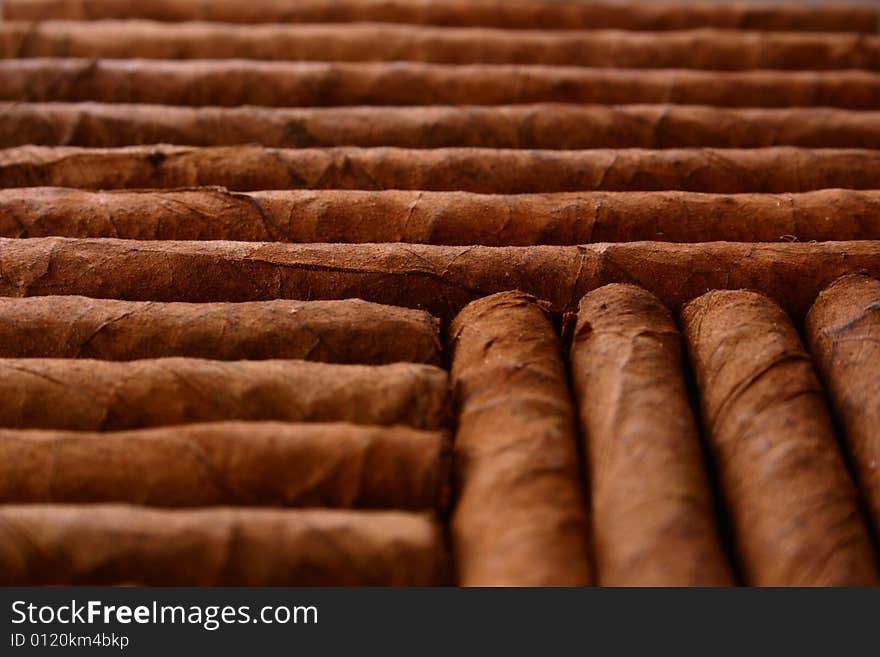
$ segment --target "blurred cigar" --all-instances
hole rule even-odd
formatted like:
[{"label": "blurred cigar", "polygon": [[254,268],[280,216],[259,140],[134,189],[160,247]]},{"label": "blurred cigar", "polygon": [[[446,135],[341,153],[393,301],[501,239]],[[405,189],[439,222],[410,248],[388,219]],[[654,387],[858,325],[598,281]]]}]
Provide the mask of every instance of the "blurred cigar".
[{"label": "blurred cigar", "polygon": [[856,273],[840,279],[821,292],[807,315],[805,331],[818,368],[832,401],[833,408],[842,427],[857,476],[874,524],[875,531],[880,533],[880,471],[877,466],[880,455],[880,394],[880,280]]},{"label": "blurred cigar", "polygon": [[431,514],[383,511],[234,509],[225,507],[182,510],[160,510],[124,505],[28,505],[0,505],[0,586],[79,585],[228,586],[422,586],[446,583],[447,563],[441,530]]},{"label": "blurred cigar", "polygon": [[274,62],[251,60],[222,60],[68,59],[32,58],[0,60],[0,99],[15,101],[96,101],[108,103],[145,103],[204,106],[297,106],[304,107],[354,105],[488,105],[548,102],[598,104],[661,103],[740,107],[790,107],[821,106],[875,111],[880,103],[880,74],[856,70],[816,71],[727,71],[615,69],[529,65],[451,65],[411,62]]},{"label": "blurred cigar", "polygon": [[880,70],[880,37],[846,33],[768,32],[711,29],[656,32],[605,30],[529,30],[515,31],[487,28],[458,28],[368,23],[291,25],[277,24],[239,25],[204,22],[170,23],[133,20],[92,22],[56,21],[0,23],[0,58],[49,57],[191,59],[229,59],[341,61],[418,61],[456,64],[479,63],[510,64],[535,64],[627,68],[694,68],[712,70],[780,69],[857,69]]},{"label": "blurred cigar", "polygon": [[93,20],[142,18],[159,21],[212,21],[230,23],[317,23],[366,21],[454,26],[492,26],[506,28],[550,28],[554,29],[611,28],[630,30],[661,30],[712,27],[803,31],[876,32],[878,13],[872,6],[854,4],[806,6],[791,2],[763,6],[752,2],[695,2],[689,3],[592,0],[588,2],[543,2],[539,0],[347,0],[252,0],[247,3],[221,0],[5,0],[0,15],[9,20]]},{"label": "blurred cigar", "polygon": [[326,362],[377,365],[398,362],[440,364],[439,320],[421,311],[369,303],[356,299],[337,301],[297,301],[276,300],[259,302],[194,304],[123,301],[72,296],[48,296],[20,299],[0,297],[0,358],[92,358],[106,360],[132,360],[178,356],[224,360],[297,359]]},{"label": "blurred cigar", "polygon": [[420,431],[403,427],[375,427],[336,423],[220,422],[114,432],[0,430],[0,503],[74,503],[119,502],[172,507],[228,505],[412,509],[443,508],[447,500],[448,438],[444,433]]},{"label": "blurred cigar", "polygon": [[37,103],[0,103],[0,148],[31,144],[104,148],[162,143],[202,146],[223,146],[255,143],[278,148],[333,147],[339,146],[421,148],[462,147],[525,149],[657,148],[713,147],[718,148],[755,148],[777,146],[861,148],[880,148],[880,113],[823,108],[750,109],[670,105],[618,105],[546,104],[485,107],[473,106],[317,108],[196,108],[156,105]]},{"label": "blurred cigar", "polygon": [[444,370],[431,366],[406,363],[378,366],[340,365],[291,360],[218,361],[189,358],[165,358],[118,362],[83,359],[0,359],[0,427],[103,431],[221,420],[345,421],[361,424],[405,424],[418,428],[435,429],[445,421],[447,376]]},{"label": "blurred cigar", "polygon": [[458,191],[504,194],[601,190],[608,191],[652,191],[673,190],[716,193],[769,193],[802,192],[827,188],[874,189],[880,185],[880,150],[776,147],[753,149],[639,149],[541,150],[456,148],[421,149],[336,147],[332,148],[277,149],[257,146],[199,147],[158,145],[100,149],[68,147],[24,146],[0,150],[0,188],[42,186],[82,187],[91,189],[172,188],[218,185],[239,191],[282,189],[328,189]]}]

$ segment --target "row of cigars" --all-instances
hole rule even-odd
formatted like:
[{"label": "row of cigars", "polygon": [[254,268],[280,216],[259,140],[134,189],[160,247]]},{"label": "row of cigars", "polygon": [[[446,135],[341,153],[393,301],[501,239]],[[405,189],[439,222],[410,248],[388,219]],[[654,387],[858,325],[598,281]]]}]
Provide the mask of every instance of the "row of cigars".
[{"label": "row of cigars", "polygon": [[251,0],[5,0],[0,8],[0,281],[0,584],[353,585],[877,585],[880,484],[877,469],[880,247],[877,239],[880,168],[880,14],[876,7],[497,0]]},{"label": "row of cigars", "polygon": [[516,288],[548,302],[555,313],[573,312],[584,293],[611,283],[635,283],[645,288],[674,310],[711,289],[756,289],[773,299],[795,317],[802,319],[819,292],[839,276],[861,272],[880,278],[880,243],[874,241],[795,243],[712,242],[685,244],[658,242],[599,243],[570,246],[493,247],[475,246],[441,246],[397,243],[335,244],[286,244],[277,242],[153,241],[48,237],[25,239],[0,238],[0,297],[71,295],[132,301],[232,302],[282,299],[305,300],[338,300],[358,298],[377,303],[425,310],[447,322],[472,300]]},{"label": "row of cigars", "polygon": [[101,191],[45,187],[0,189],[0,238],[68,237],[73,238],[114,238],[138,240],[222,240],[252,242],[339,243],[401,242],[412,244],[505,246],[570,245],[604,242],[660,241],[689,243],[713,241],[747,242],[861,240],[880,239],[880,191],[837,189],[788,194],[715,194],[680,192],[583,192],[540,194],[494,195],[460,192],[331,190],[275,190],[246,193],[215,187],[161,190],[119,190]]},{"label": "row of cigars", "polygon": [[702,29],[654,32],[609,30],[559,31],[440,27],[370,23],[268,24],[246,25],[205,22],[169,23],[133,20],[66,21],[44,20],[35,22],[0,21],[0,58],[57,57],[179,59],[232,59],[358,62],[363,61],[405,61],[456,64],[535,64],[566,66],[656,69],[687,68],[707,70],[750,70],[755,69],[822,70],[851,69],[880,70],[880,36],[860,33],[820,33]]},{"label": "row of cigars", "polygon": [[33,102],[86,101],[203,106],[239,106],[312,107],[358,105],[488,105],[533,103],[638,104],[670,103],[724,107],[778,107],[821,106],[874,111],[880,104],[880,73],[867,70],[784,70],[709,71],[678,69],[626,69],[523,65],[462,64],[453,65],[412,62],[315,62],[230,59],[189,61],[179,60],[64,58],[37,57],[0,60],[0,100]]},{"label": "row of cigars", "polygon": [[235,23],[323,23],[364,21],[453,26],[489,26],[516,29],[528,28],[565,29],[609,28],[631,30],[671,30],[704,27],[784,31],[851,32],[875,33],[880,25],[880,11],[868,4],[851,3],[810,5],[788,2],[768,4],[741,1],[724,3],[700,1],[687,3],[672,1],[646,3],[635,0],[591,0],[587,2],[547,2],[542,0],[301,0],[294,4],[281,0],[253,0],[246,4],[223,0],[5,0],[0,17],[10,20],[44,20],[48,19],[89,20],[138,18],[169,22],[200,21]]},{"label": "row of cigars", "polygon": [[0,150],[0,187],[58,186],[91,189],[141,188],[145,189],[220,186],[237,191],[293,189],[328,189],[458,191],[499,194],[578,191],[653,191],[672,190],[717,193],[777,193],[809,191],[830,188],[875,189],[880,175],[880,150],[856,149],[773,147],[753,149],[636,149],[543,150],[476,148],[444,148],[426,149],[337,147],[333,148],[271,148],[255,145],[219,147],[194,147],[163,144],[102,149],[67,146],[22,146]]},{"label": "row of cigars", "polygon": [[443,371],[439,321],[424,312],[359,301],[275,301],[235,304],[140,303],[66,296],[1,299],[4,364],[3,412],[19,416],[0,421],[0,454],[5,465],[0,473],[0,556],[2,585],[81,584],[274,585],[428,585],[450,582],[449,556],[439,516],[449,504],[451,471],[447,372]]},{"label": "row of cigars", "polygon": [[[847,275],[822,290],[803,323],[808,353],[791,318],[767,296],[746,290],[714,290],[686,304],[677,319],[659,299],[637,285],[609,284],[586,294],[564,339],[547,304],[521,292],[501,292],[469,303],[448,325],[449,385],[457,418],[453,448],[447,434],[447,374],[436,366],[411,363],[356,365],[366,356],[355,347],[369,330],[386,347],[374,364],[402,358],[438,362],[440,324],[425,313],[353,301],[172,304],[41,297],[1,300],[3,399],[0,436],[0,580],[5,584],[279,584],[656,585],[869,585],[879,581],[872,536],[880,527],[880,488],[876,441],[880,282],[865,275]],[[448,547],[435,513],[446,514],[452,500]],[[142,339],[157,326],[165,326],[168,339]],[[216,348],[211,358],[270,358],[250,361],[197,359]],[[310,348],[324,337],[343,350]],[[76,310],[71,323],[56,312],[66,304]],[[270,360],[279,355],[315,360]]]},{"label": "row of cigars", "polygon": [[24,145],[114,147],[144,144],[169,143],[197,146],[218,146],[255,143],[275,148],[358,147],[438,148],[455,147],[567,150],[601,148],[758,148],[779,146],[858,148],[873,149],[880,147],[880,112],[809,107],[748,109],[679,105],[594,105],[574,104],[491,106],[279,108],[240,107],[230,108],[88,103],[32,103],[0,102],[0,148]]}]

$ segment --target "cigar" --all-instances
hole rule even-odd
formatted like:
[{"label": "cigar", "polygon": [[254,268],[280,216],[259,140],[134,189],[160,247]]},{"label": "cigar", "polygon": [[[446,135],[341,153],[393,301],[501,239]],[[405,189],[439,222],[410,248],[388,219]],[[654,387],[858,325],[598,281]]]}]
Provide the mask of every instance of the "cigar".
[{"label": "cigar", "polygon": [[804,149],[785,147],[754,149],[603,149],[570,151],[454,148],[443,149],[353,148],[272,149],[258,146],[200,147],[157,145],[104,149],[28,146],[0,150],[0,188],[42,186],[57,186],[99,189],[138,188],[172,188],[217,185],[240,191],[283,189],[329,189],[459,191],[505,194],[599,190],[610,191],[651,191],[672,190],[717,193],[770,193],[801,192],[829,188],[874,189],[880,186],[880,151],[861,149]]},{"label": "cigar", "polygon": [[712,70],[787,69],[857,69],[880,70],[880,37],[861,34],[831,33],[790,33],[708,29],[661,32],[642,32],[609,30],[555,31],[433,27],[371,23],[289,25],[279,24],[239,25],[202,22],[170,23],[133,20],[89,22],[59,21],[0,23],[0,58],[49,57],[185,59],[232,59],[331,61],[418,61],[457,64],[477,63],[558,65],[625,68],[694,68]]},{"label": "cigar", "polygon": [[441,432],[418,431],[404,427],[373,427],[339,423],[219,422],[114,432],[88,432],[32,430],[0,430],[0,503],[79,503],[121,502],[166,507],[191,507],[219,505],[421,509],[443,508],[448,498],[447,436]]},{"label": "cigar", "polygon": [[808,314],[805,323],[806,335],[817,366],[832,402],[832,406],[841,425],[863,495],[873,520],[875,530],[880,533],[880,477],[877,460],[880,453],[880,437],[877,432],[880,415],[880,400],[877,395],[880,385],[880,291],[880,281],[863,275],[850,275],[839,280],[821,292]]},{"label": "cigar", "polygon": [[458,427],[455,439],[455,458],[459,497],[451,519],[451,538],[460,586],[579,586],[593,583],[588,543],[588,526],[581,486],[572,410],[559,340],[545,308],[534,297],[518,292],[508,292],[481,299],[467,306],[452,322],[449,333],[452,351],[451,380],[458,413]]},{"label": "cigar", "polygon": [[390,511],[304,510],[245,509],[221,507],[208,509],[160,510],[117,504],[79,505],[30,505],[0,505],[0,586],[77,585],[226,586],[422,586],[446,583],[446,557],[439,525],[430,514]]},{"label": "cigar", "polygon": [[848,474],[835,438],[821,385],[794,326],[781,308],[762,294],[742,290],[708,292],[685,307],[681,318],[699,388],[703,421],[731,519],[741,571],[747,584],[763,586],[837,586],[876,585],[878,580],[875,556],[859,508],[856,490]]},{"label": "cigar", "polygon": [[119,430],[222,420],[275,420],[293,422],[347,422],[384,425],[404,424],[421,429],[437,429],[445,419],[447,377],[445,371],[429,365],[397,364],[379,366],[337,365],[288,360],[250,361],[218,361],[183,358],[165,358],[120,362],[79,359],[0,359],[0,427],[97,431]]},{"label": "cigar", "polygon": [[318,244],[296,245],[274,243],[142,241],[106,239],[35,238],[31,239],[0,239],[0,296],[23,297],[61,294],[138,301],[234,302],[267,299],[362,299],[373,302],[425,310],[446,322],[471,301],[498,292],[519,289],[549,302],[554,312],[576,312],[578,299],[591,290],[610,283],[639,283],[673,310],[710,289],[759,288],[797,318],[802,318],[821,290],[843,274],[863,272],[880,277],[880,242],[866,241],[809,243],[732,243],[674,244],[655,242],[530,247],[432,246],[412,244]]},{"label": "cigar", "polygon": [[277,148],[306,148],[338,146],[420,148],[471,147],[517,149],[666,148],[706,147],[727,148],[758,148],[784,145],[801,147],[880,148],[880,113],[823,108],[748,109],[668,105],[602,105],[546,104],[486,107],[474,106],[318,108],[194,108],[156,105],[31,103],[0,103],[0,148],[31,144],[101,148],[168,143],[201,146],[222,146],[257,143]]},{"label": "cigar", "polygon": [[500,1],[428,0],[299,0],[295,3],[278,0],[260,0],[244,4],[228,0],[180,0],[149,2],[130,0],[5,0],[1,15],[8,20],[95,20],[140,18],[158,21],[212,21],[230,23],[321,23],[367,21],[450,26],[490,26],[508,28],[580,29],[611,28],[630,30],[662,30],[710,27],[800,31],[877,32],[878,12],[872,7],[863,5],[807,6],[789,3],[764,6],[743,1],[722,5],[711,2],[682,4],[674,2],[653,3],[596,1],[585,3],[549,3],[532,0]]},{"label": "cigar", "polygon": [[666,103],[742,107],[820,106],[875,110],[880,102],[880,74],[857,70],[819,71],[732,71],[601,69],[574,67],[475,64],[451,65],[410,62],[271,62],[252,60],[114,60],[33,58],[0,60],[0,100],[35,102],[58,101],[91,101],[206,106],[262,105],[267,106],[412,105],[488,105],[549,102],[597,104]]},{"label": "cigar", "polygon": [[14,188],[0,191],[0,237],[37,237],[118,238],[150,240],[210,240],[355,243],[398,242],[449,245],[522,246],[586,244],[592,242],[670,241],[675,242],[735,241],[743,242],[869,240],[880,238],[880,192],[835,189],[793,194],[758,194],[718,195],[684,192],[593,192],[532,195],[488,195],[460,192],[324,190],[299,190],[235,193],[219,187],[160,191],[93,191],[59,188]]},{"label": "cigar", "polygon": [[714,504],[705,472],[698,431],[688,398],[684,380],[679,331],[669,311],[649,292],[631,285],[612,284],[589,293],[580,302],[571,351],[571,372],[590,480],[593,536],[598,582],[604,586],[720,586],[733,584],[733,577],[716,526]]},{"label": "cigar", "polygon": [[299,359],[324,362],[375,365],[398,362],[441,364],[441,351],[438,320],[421,311],[372,304],[356,299],[340,301],[292,301],[278,300],[257,302],[190,304],[122,301],[71,296],[47,296],[22,299],[0,297],[0,358],[90,358],[106,360],[134,360],[167,357],[188,357],[224,360]]}]

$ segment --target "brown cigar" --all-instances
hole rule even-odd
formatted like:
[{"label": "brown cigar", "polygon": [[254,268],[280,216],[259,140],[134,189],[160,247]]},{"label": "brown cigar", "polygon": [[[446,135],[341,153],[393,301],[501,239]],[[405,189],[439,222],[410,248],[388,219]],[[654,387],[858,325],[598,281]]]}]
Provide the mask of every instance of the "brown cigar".
[{"label": "brown cigar", "polygon": [[277,189],[329,189],[463,191],[503,194],[600,190],[609,191],[649,191],[672,190],[720,193],[760,192],[765,193],[801,192],[834,187],[869,189],[880,187],[880,151],[859,149],[804,149],[785,147],[754,149],[604,149],[568,151],[454,148],[445,149],[351,148],[274,149],[256,146],[201,147],[158,145],[104,149],[28,146],[0,150],[0,187],[60,186],[99,189],[136,188],[177,188],[214,184],[241,191]]},{"label": "brown cigar", "polygon": [[447,377],[445,371],[429,365],[399,364],[378,366],[336,365],[288,360],[248,361],[217,361],[181,358],[168,358],[120,362],[79,359],[0,359],[0,427],[103,431],[220,420],[346,421],[361,424],[406,424],[417,428],[436,429],[445,419]]},{"label": "brown cigar", "polygon": [[652,294],[632,285],[612,284],[589,293],[580,302],[571,352],[571,372],[587,459],[591,496],[594,545],[599,584],[607,586],[713,586],[733,584],[733,578],[717,531],[714,506],[704,468],[698,430],[685,389],[679,332],[669,311]]},{"label": "brown cigar", "polygon": [[599,1],[563,3],[550,3],[532,0],[299,0],[295,4],[284,0],[260,0],[242,3],[231,0],[177,0],[161,1],[127,0],[5,0],[0,14],[8,20],[95,20],[140,18],[161,21],[213,21],[229,23],[321,23],[366,21],[454,26],[491,26],[507,28],[545,28],[556,29],[613,28],[631,30],[661,30],[712,27],[802,31],[877,32],[878,14],[873,7],[855,4],[802,6],[792,2],[767,6],[746,2],[722,4],[703,2],[683,4],[669,1],[652,3]]},{"label": "brown cigar", "polygon": [[297,245],[273,243],[141,241],[102,239],[37,238],[33,239],[0,239],[0,296],[20,297],[65,294],[140,301],[249,301],[265,299],[361,299],[384,304],[423,309],[447,321],[472,300],[501,291],[520,289],[549,302],[555,312],[575,311],[578,299],[591,290],[610,283],[637,282],[674,310],[712,288],[758,288],[784,306],[793,315],[801,319],[820,290],[842,275],[862,271],[880,277],[880,242],[865,241],[808,243],[730,243],[674,244],[655,242],[530,247],[432,246],[412,244],[315,244]]},{"label": "brown cigar", "polygon": [[107,360],[131,360],[177,356],[225,360],[298,359],[335,363],[383,364],[396,362],[441,363],[438,320],[423,312],[368,303],[360,300],[295,302],[280,300],[244,303],[212,303],[202,304],[137,302],[69,296],[50,296],[19,299],[0,297],[0,358],[91,358]]},{"label": "brown cigar", "polygon": [[373,23],[293,25],[274,24],[240,25],[209,23],[168,23],[131,20],[115,21],[90,22],[62,21],[0,23],[0,57],[60,57],[186,59],[220,59],[237,58],[275,60],[354,61],[418,61],[456,64],[475,63],[560,65],[626,68],[695,68],[711,70],[784,69],[857,69],[880,70],[880,37],[860,34],[755,32],[710,29],[661,32],[636,32],[609,30],[557,31],[430,27]]},{"label": "brown cigar", "polygon": [[94,191],[60,188],[17,188],[0,191],[0,237],[34,237],[57,236],[87,238],[114,237],[150,240],[212,240],[357,243],[396,242],[457,245],[520,246],[651,240],[677,242],[733,241],[748,242],[858,240],[880,239],[880,191],[826,190],[796,194],[715,195],[685,192],[593,192],[534,195],[485,195],[461,192],[322,190],[299,190],[234,193],[218,187],[162,191]]},{"label": "brown cigar", "polygon": [[219,507],[209,509],[159,510],[123,505],[32,505],[0,505],[0,586],[82,585],[215,586],[343,586],[368,585],[422,586],[446,583],[446,557],[440,528],[430,514],[384,511],[238,509]]},{"label": "brown cigar", "polygon": [[375,427],[328,423],[292,424],[273,422],[221,422],[102,433],[25,430],[0,430],[0,503],[75,503],[120,502],[158,506],[206,506],[219,505],[421,509],[443,507],[447,498],[447,438],[443,433],[419,431],[403,427]]},{"label": "brown cigar", "polygon": [[419,148],[465,147],[530,149],[649,148],[691,147],[750,148],[777,146],[867,148],[880,148],[880,113],[821,108],[749,109],[667,105],[624,105],[620,106],[551,104],[485,107],[469,106],[318,108],[286,109],[249,107],[237,108],[194,108],[156,105],[31,103],[0,103],[0,148],[31,144],[103,148],[160,143],[217,146],[257,143],[273,147],[292,148],[345,146]]},{"label": "brown cigar", "polygon": [[455,450],[459,498],[451,520],[451,533],[459,584],[467,586],[578,586],[593,583],[587,538],[588,526],[580,479],[572,410],[559,340],[544,307],[529,295],[510,291],[473,302],[458,315],[449,329],[452,352],[451,381],[459,414]]},{"label": "brown cigar", "polygon": [[862,491],[873,519],[875,530],[880,534],[880,472],[877,467],[880,456],[880,395],[880,281],[863,275],[852,275],[839,280],[821,292],[806,318],[806,334],[817,365],[832,401],[836,415],[842,426]]},{"label": "brown cigar", "polygon": [[762,294],[740,290],[709,292],[686,306],[681,317],[699,387],[703,420],[731,518],[741,570],[748,584],[766,586],[833,586],[876,585],[878,580],[875,556],[859,509],[856,490],[850,479],[836,441],[821,385],[795,328],[782,309]]},{"label": "brown cigar", "polygon": [[574,67],[497,65],[448,65],[411,62],[270,62],[251,60],[136,60],[50,59],[0,59],[0,99],[16,101],[86,101],[226,106],[249,105],[280,106],[395,105],[491,105],[517,103],[560,102],[608,104],[645,103],[667,103],[743,107],[821,106],[873,110],[880,106],[880,74],[859,70],[817,71],[732,71],[601,69]]}]

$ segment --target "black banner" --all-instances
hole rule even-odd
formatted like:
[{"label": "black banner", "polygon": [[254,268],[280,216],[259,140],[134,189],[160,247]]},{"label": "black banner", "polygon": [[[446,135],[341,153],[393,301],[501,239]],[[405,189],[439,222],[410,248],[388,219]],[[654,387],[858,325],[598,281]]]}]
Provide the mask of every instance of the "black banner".
[{"label": "black banner", "polygon": [[351,650],[405,655],[470,653],[478,650],[528,652],[541,655],[560,652],[672,650],[694,652],[783,650],[786,655],[802,649],[840,654],[843,649],[874,648],[880,590],[735,589],[731,590],[509,589],[397,589],[69,588],[1,588],[3,627],[0,655],[58,654],[73,650],[131,655],[192,654],[238,654],[252,650],[260,654],[331,654]]}]

